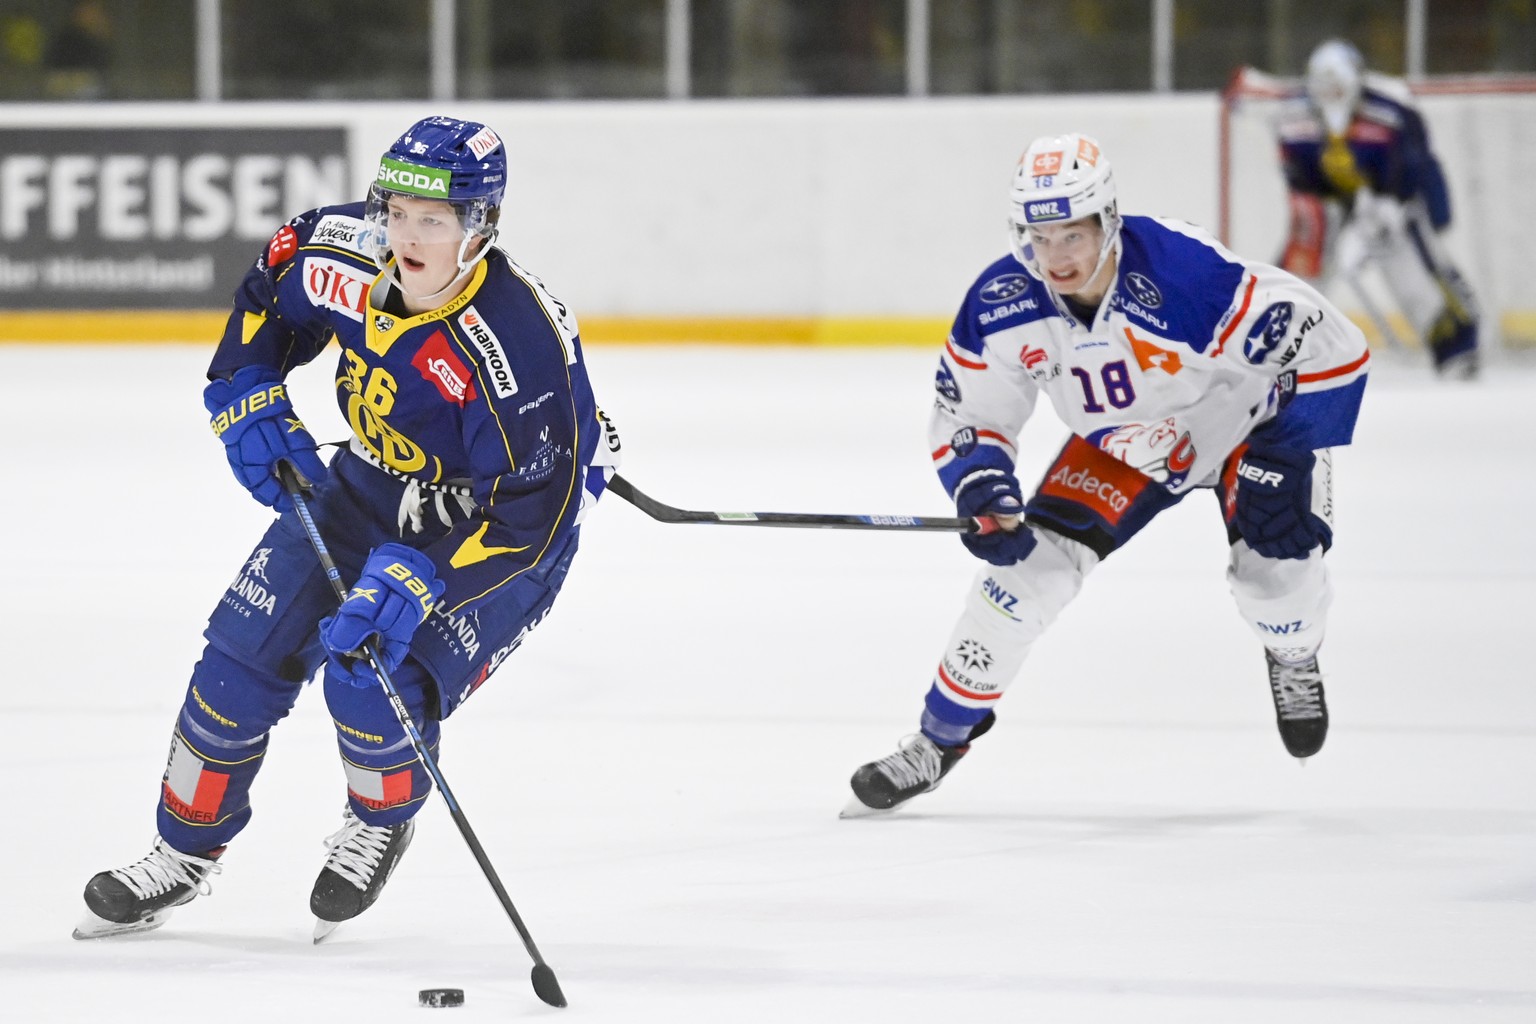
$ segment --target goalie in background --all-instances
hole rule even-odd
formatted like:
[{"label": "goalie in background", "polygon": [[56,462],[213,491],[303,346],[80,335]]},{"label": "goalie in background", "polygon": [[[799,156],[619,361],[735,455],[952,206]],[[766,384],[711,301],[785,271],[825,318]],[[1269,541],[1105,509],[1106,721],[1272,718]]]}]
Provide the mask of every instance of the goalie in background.
[{"label": "goalie in background", "polygon": [[1341,276],[1359,291],[1358,275],[1368,261],[1376,261],[1401,311],[1431,352],[1436,370],[1445,378],[1468,379],[1477,375],[1479,315],[1470,289],[1450,260],[1440,237],[1452,221],[1449,196],[1442,168],[1430,148],[1426,127],[1404,80],[1367,71],[1358,49],[1343,40],[1328,40],[1309,57],[1304,93],[1287,106],[1278,124],[1281,160],[1289,192],[1289,234],[1279,263],[1285,270],[1316,283]]}]

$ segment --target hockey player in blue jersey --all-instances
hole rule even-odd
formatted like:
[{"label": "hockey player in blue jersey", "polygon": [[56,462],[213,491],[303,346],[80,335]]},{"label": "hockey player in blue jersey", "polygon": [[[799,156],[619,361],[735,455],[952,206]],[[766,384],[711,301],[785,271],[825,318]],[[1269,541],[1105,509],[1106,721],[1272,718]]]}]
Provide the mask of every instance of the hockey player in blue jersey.
[{"label": "hockey player in blue jersey", "polygon": [[1430,146],[1426,126],[1404,81],[1367,71],[1358,50],[1340,39],[1321,44],[1309,58],[1304,92],[1284,105],[1278,125],[1281,160],[1289,191],[1290,227],[1280,266],[1314,283],[1355,276],[1368,260],[1375,260],[1404,316],[1429,347],[1436,369],[1445,377],[1466,379],[1477,374],[1479,317],[1471,290],[1449,258],[1441,237],[1451,223],[1450,199],[1442,169]]},{"label": "hockey player in blue jersey", "polygon": [[[250,788],[266,754],[270,730],[293,706],[305,682],[319,671],[338,742],[346,807],[311,895],[317,939],[373,904],[406,848],[431,784],[370,665],[353,655],[371,637],[430,750],[437,750],[442,725],[551,609],[577,550],[580,524],[611,476],[619,442],[596,408],[571,311],[494,243],[508,175],[505,146],[494,130],[474,122],[433,116],[412,126],[383,156],[366,202],[307,211],[280,228],[243,280],[210,367],[203,399],[237,480],[279,515],[240,567],[214,610],[175,725],[157,811],[157,836],[146,858],[90,879],[79,939],[149,930],[209,887],[225,849],[251,818]],[[352,434],[327,465],[292,406],[283,380],[291,370],[321,355],[333,337],[337,344],[336,396]],[[284,460],[312,485],[309,508],[351,591],[340,607],[275,472]]]},{"label": "hockey player in blue jersey", "polygon": [[[940,358],[929,434],[935,468],[962,517],[989,517],[1001,528],[961,538],[984,566],[976,575],[928,689],[918,731],[889,755],[856,770],[847,816],[890,810],[935,787],[993,722],[996,704],[1019,673],[1029,650],[1097,565],[1191,491],[1210,488],[1218,499],[1231,549],[1228,580],[1240,614],[1262,643],[1280,736],[1291,755],[1305,759],[1321,749],[1329,723],[1318,659],[1331,592],[1323,555],[1332,542],[1331,448],[1351,442],[1370,357],[1363,334],[1310,286],[1276,267],[1246,262],[1188,223],[1119,213],[1111,165],[1093,138],[1072,134],[1035,139],[1020,161],[1011,194],[1012,252],[986,268],[969,289]],[[1027,500],[1015,467],[1017,436],[1043,394],[1072,433]]]}]

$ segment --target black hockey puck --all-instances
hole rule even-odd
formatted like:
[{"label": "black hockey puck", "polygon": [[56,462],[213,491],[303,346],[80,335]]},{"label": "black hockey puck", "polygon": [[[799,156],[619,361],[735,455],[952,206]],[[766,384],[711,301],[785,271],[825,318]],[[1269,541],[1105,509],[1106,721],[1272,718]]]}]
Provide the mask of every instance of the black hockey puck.
[{"label": "black hockey puck", "polygon": [[463,1005],[465,996],[463,989],[455,988],[434,988],[421,990],[418,995],[419,1005],[423,1007],[454,1007]]}]

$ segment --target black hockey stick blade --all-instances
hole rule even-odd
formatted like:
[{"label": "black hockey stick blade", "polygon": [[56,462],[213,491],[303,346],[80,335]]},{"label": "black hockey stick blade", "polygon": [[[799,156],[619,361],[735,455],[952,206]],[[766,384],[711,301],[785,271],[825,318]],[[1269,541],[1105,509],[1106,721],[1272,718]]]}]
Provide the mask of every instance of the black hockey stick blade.
[{"label": "black hockey stick blade", "polygon": [[668,505],[643,493],[624,477],[616,474],[609,482],[608,489],[653,519],[666,523],[711,523],[725,525],[843,529],[855,530],[984,533],[996,528],[992,521],[972,518],[924,517],[905,515],[864,515],[705,511],[685,510]]},{"label": "black hockey stick blade", "polygon": [[539,963],[532,968],[531,975],[532,986],[540,999],[547,1004],[559,1008],[567,1007],[567,1003],[554,972],[547,964]]},{"label": "black hockey stick blade", "polygon": [[[454,822],[521,939],[534,964],[531,975],[532,985],[539,998],[549,1005],[562,1008],[568,1005],[553,971],[546,963],[455,796],[399,693],[380,655],[377,642],[371,639],[365,642],[365,652],[418,760],[431,778],[435,789],[444,801]],[[292,501],[294,509],[338,600],[343,603],[347,600],[348,590],[310,512],[305,494],[306,486],[296,469],[286,460],[278,460],[276,475]],[[325,937],[317,934],[316,942]]]}]

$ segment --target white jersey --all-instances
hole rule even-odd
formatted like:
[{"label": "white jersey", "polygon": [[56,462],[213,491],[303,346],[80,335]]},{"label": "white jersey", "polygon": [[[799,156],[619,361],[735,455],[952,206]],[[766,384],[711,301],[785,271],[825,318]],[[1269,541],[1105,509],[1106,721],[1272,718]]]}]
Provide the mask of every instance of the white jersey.
[{"label": "white jersey", "polygon": [[1245,261],[1190,224],[1157,218],[1126,217],[1117,243],[1119,259],[1115,280],[1090,323],[1083,321],[1010,255],[990,265],[969,289],[940,360],[929,436],[935,466],[950,495],[978,476],[1014,471],[1015,440],[1043,392],[1072,432],[1177,493],[1214,482],[1228,456],[1249,437],[1296,448],[1319,449],[1349,443],[1366,379],[1370,352],[1362,332],[1311,286],[1273,266]]}]

